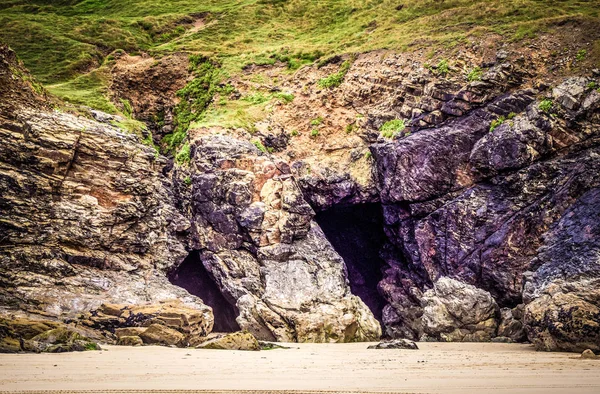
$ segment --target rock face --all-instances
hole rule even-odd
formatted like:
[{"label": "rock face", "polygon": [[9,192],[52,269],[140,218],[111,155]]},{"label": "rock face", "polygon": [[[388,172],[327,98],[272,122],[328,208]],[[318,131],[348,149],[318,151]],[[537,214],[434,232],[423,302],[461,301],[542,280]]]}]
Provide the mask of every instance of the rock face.
[{"label": "rock face", "polygon": [[600,352],[600,304],[600,246],[597,242],[600,238],[600,188],[595,188],[582,195],[563,216],[545,238],[545,243],[532,263],[535,271],[529,273],[524,292],[525,301],[529,301],[525,309],[525,322],[529,337],[536,347],[544,350],[561,349],[578,352],[588,349]]}]

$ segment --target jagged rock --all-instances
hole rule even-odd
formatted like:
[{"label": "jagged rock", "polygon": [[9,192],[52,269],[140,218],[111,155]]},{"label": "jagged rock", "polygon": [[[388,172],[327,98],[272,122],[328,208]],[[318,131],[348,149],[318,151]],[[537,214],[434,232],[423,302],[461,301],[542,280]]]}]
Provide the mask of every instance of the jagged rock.
[{"label": "jagged rock", "polygon": [[133,335],[135,336],[120,336],[117,342],[117,345],[124,346],[140,346],[144,344],[143,339],[138,336]]},{"label": "jagged rock", "polygon": [[176,346],[181,345],[185,339],[185,335],[174,329],[168,327],[161,324],[152,324],[138,336],[143,340],[144,344],[157,344],[171,346]]},{"label": "jagged rock", "polygon": [[488,292],[450,278],[442,277],[434,284],[434,288],[425,292],[422,301],[423,305],[422,328],[424,335],[423,340],[433,338],[445,341],[488,341],[495,335],[498,324],[497,319],[498,307],[494,299]]},{"label": "jagged rock", "polygon": [[367,348],[369,349],[405,349],[418,350],[418,346],[415,342],[405,339],[394,339],[396,340],[385,341],[381,342],[376,345],[372,345]]},{"label": "jagged rock", "polygon": [[242,331],[224,335],[216,338],[211,339],[197,346],[196,348],[202,349],[238,350],[255,351],[261,350],[260,345],[256,338],[249,332]]},{"label": "jagged rock", "polygon": [[13,52],[2,46],[0,50],[0,95],[0,202],[2,213],[0,247],[0,304],[10,311],[26,310],[60,319],[75,319],[107,302],[141,304],[179,298],[188,308],[194,308],[205,314],[205,329],[210,330],[212,319],[210,310],[196,297],[169,283],[165,275],[169,268],[186,257],[185,244],[177,234],[179,223],[186,220],[175,208],[167,183],[161,173],[164,162],[152,148],[140,144],[136,136],[125,133],[114,127],[64,112],[53,111],[49,102],[31,87],[32,80],[21,70],[13,75],[18,66]]}]

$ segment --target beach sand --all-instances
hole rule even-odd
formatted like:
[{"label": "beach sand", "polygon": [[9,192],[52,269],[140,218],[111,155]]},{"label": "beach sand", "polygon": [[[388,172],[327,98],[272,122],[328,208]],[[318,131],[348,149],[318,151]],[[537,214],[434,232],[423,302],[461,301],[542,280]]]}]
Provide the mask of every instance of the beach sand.
[{"label": "beach sand", "polygon": [[45,393],[183,393],[190,392],[225,393],[243,390],[248,393],[259,391],[275,393],[280,391],[319,392],[471,393],[600,393],[600,360],[580,360],[576,354],[536,352],[530,345],[486,343],[419,343],[420,350],[367,350],[368,343],[347,344],[287,344],[293,348],[254,352],[211,350],[181,349],[158,347],[128,347],[106,346],[104,351],[60,354],[26,354],[0,355],[0,392],[39,391]]}]

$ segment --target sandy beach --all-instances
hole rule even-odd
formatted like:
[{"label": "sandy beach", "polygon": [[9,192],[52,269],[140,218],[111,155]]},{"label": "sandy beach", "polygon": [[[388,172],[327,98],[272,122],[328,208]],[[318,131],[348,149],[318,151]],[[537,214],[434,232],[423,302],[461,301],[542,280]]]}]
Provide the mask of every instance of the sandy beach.
[{"label": "sandy beach", "polygon": [[184,349],[160,347],[127,347],[105,346],[105,351],[61,354],[26,354],[0,355],[0,392],[87,393],[179,393],[192,392],[221,393],[241,391],[246,393],[261,392],[316,392],[471,393],[493,392],[502,393],[600,393],[600,360],[580,360],[576,354],[535,352],[530,345],[485,343],[420,343],[420,350],[367,350],[368,343],[347,344],[288,344],[292,348],[255,352]]}]

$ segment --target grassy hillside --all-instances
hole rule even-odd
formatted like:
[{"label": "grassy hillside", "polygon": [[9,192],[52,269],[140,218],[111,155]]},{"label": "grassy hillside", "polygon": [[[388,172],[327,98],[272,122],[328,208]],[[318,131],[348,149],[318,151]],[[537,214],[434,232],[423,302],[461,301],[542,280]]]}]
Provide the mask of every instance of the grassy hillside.
[{"label": "grassy hillside", "polygon": [[[502,34],[509,40],[516,40],[535,35],[568,18],[598,18],[600,11],[596,1],[498,0],[324,0],[317,1],[295,0],[160,0],[4,0],[0,5],[0,39],[13,47],[33,73],[45,84],[63,82],[100,65],[111,51],[121,49],[129,52],[144,51],[157,55],[179,49],[194,51],[218,57],[229,72],[235,72],[249,62],[272,62],[270,56],[291,57],[291,67],[313,60],[320,55],[383,48],[405,50],[413,47],[454,46],[469,36],[491,31]],[[203,18],[204,25],[193,29],[193,22]]]}]

